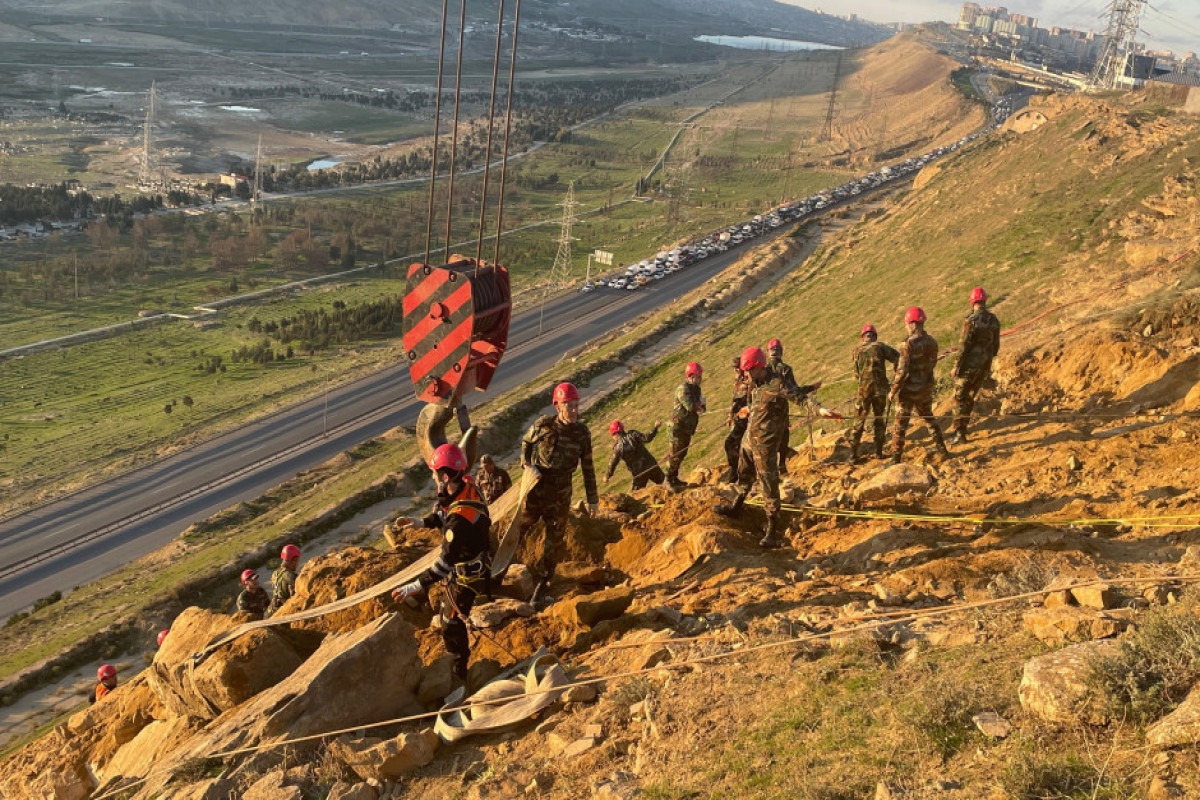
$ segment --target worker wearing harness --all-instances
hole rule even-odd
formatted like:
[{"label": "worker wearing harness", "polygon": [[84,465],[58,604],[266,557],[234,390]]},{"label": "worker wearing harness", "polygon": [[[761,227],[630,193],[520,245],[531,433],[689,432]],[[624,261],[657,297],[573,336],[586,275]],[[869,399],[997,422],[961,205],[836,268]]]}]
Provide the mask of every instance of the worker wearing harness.
[{"label": "worker wearing harness", "polygon": [[490,571],[489,533],[490,523],[487,504],[467,474],[468,462],[462,450],[455,445],[445,444],[435,449],[431,465],[438,487],[438,509],[421,522],[425,528],[439,528],[444,532],[439,560],[415,580],[395,590],[391,595],[398,602],[425,591],[435,583],[446,583],[441,597],[442,633],[447,651],[455,658],[455,673],[465,681],[471,646],[465,621],[478,594],[486,592]]}]

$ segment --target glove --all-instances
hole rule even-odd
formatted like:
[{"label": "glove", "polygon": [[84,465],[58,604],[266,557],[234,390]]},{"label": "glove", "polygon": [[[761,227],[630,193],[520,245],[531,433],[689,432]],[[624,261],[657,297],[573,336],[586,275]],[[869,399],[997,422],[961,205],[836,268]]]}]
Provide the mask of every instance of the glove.
[{"label": "glove", "polygon": [[599,511],[598,504],[594,503],[589,503],[587,506],[587,512],[589,517],[596,517]]},{"label": "glove", "polygon": [[399,517],[392,521],[392,524],[394,528],[398,529],[410,526],[416,524],[412,518],[404,517]]},{"label": "glove", "polygon": [[747,419],[750,413],[748,407],[745,407],[740,410],[737,415],[739,419]]},{"label": "glove", "polygon": [[410,597],[417,595],[423,591],[423,587],[419,581],[414,581],[403,585],[392,592],[392,597],[395,602],[403,602]]},{"label": "glove", "polygon": [[842,415],[830,409],[821,406],[818,411],[818,415],[824,418],[830,419],[841,420],[845,418]]}]

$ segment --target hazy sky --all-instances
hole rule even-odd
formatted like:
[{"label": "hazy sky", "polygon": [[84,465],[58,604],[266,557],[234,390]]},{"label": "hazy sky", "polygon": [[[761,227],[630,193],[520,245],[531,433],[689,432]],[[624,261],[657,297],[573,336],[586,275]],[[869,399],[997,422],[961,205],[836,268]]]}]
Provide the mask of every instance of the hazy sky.
[{"label": "hazy sky", "polygon": [[[809,8],[820,8],[827,13],[843,14],[852,12],[877,22],[917,22],[933,20],[956,21],[962,0],[783,0]],[[1139,39],[1154,47],[1166,47],[1177,52],[1200,51],[1200,3],[1195,0],[1156,0],[1144,8]],[[1006,7],[1011,12],[1026,14],[1038,18],[1040,27],[1059,26],[1104,31],[1107,23],[1105,14],[1111,0],[990,0],[975,0],[982,6],[997,5]]]}]

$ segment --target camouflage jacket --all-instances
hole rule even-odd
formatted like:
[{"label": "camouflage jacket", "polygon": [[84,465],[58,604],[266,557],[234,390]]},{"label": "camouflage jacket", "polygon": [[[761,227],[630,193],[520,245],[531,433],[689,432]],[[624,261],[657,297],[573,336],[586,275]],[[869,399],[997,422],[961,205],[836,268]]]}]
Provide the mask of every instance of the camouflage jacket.
[{"label": "camouflage jacket", "polygon": [[618,464],[623,460],[635,477],[642,473],[650,470],[657,465],[657,461],[647,449],[646,444],[653,440],[657,434],[659,428],[655,426],[648,435],[631,429],[620,435],[614,440],[611,459],[606,474],[606,480],[612,477]]},{"label": "camouflage jacket", "polygon": [[768,367],[762,381],[751,380],[749,403],[748,438],[751,448],[763,446],[777,449],[788,424],[788,402],[804,403],[815,389],[815,385],[797,386],[794,381],[786,381],[782,375]]},{"label": "camouflage jacket", "polygon": [[267,592],[257,585],[254,589],[244,589],[237,597],[236,605],[238,612],[248,612],[260,618],[266,613],[271,603],[271,599]]},{"label": "camouflage jacket", "polygon": [[700,386],[686,381],[676,390],[674,397],[674,405],[671,416],[672,426],[695,427],[698,423],[703,400]]},{"label": "camouflage jacket", "polygon": [[995,315],[985,308],[974,311],[965,318],[960,343],[960,350],[956,366],[959,373],[975,372],[982,370],[990,370],[992,360],[999,351],[1000,343],[1000,323]]},{"label": "camouflage jacket", "polygon": [[268,616],[272,615],[288,600],[295,594],[296,573],[282,565],[274,571],[272,578],[272,600],[267,612]]},{"label": "camouflage jacket", "polygon": [[490,505],[498,499],[511,487],[513,482],[507,471],[496,467],[490,474],[485,468],[480,467],[475,476],[474,481],[485,501]]},{"label": "camouflage jacket", "polygon": [[593,453],[590,432],[582,422],[564,423],[555,415],[545,415],[536,420],[527,432],[522,441],[522,463],[537,467],[542,474],[541,483],[547,485],[569,486],[576,467],[581,467],[587,501],[590,505],[598,503],[598,493],[593,464]]},{"label": "camouflage jacket", "polygon": [[889,385],[887,378],[887,362],[895,367],[898,363],[900,355],[898,351],[884,343],[876,341],[862,343],[856,348],[853,359],[854,368],[859,385],[859,396],[864,397],[884,396],[888,393]]},{"label": "camouflage jacket", "polygon": [[932,394],[935,384],[935,371],[938,354],[938,345],[936,340],[926,332],[922,331],[911,336],[903,342],[899,350],[900,356],[892,386],[901,395],[917,395],[927,392]]},{"label": "camouflage jacket", "polygon": [[752,386],[752,382],[748,374],[738,369],[735,381],[733,395],[728,417],[729,421],[735,420],[741,410],[747,407]]}]

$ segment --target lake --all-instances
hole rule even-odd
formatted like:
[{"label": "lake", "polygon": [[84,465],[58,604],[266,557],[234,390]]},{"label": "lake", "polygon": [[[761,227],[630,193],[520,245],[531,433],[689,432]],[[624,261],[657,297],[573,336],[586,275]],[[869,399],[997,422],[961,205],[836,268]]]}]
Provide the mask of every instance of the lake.
[{"label": "lake", "polygon": [[831,50],[845,49],[841,47],[819,43],[769,37],[757,36],[702,35],[693,38],[697,41],[743,49],[779,51]]},{"label": "lake", "polygon": [[321,159],[312,162],[305,168],[309,171],[316,171],[337,166],[341,163],[341,159]]}]

